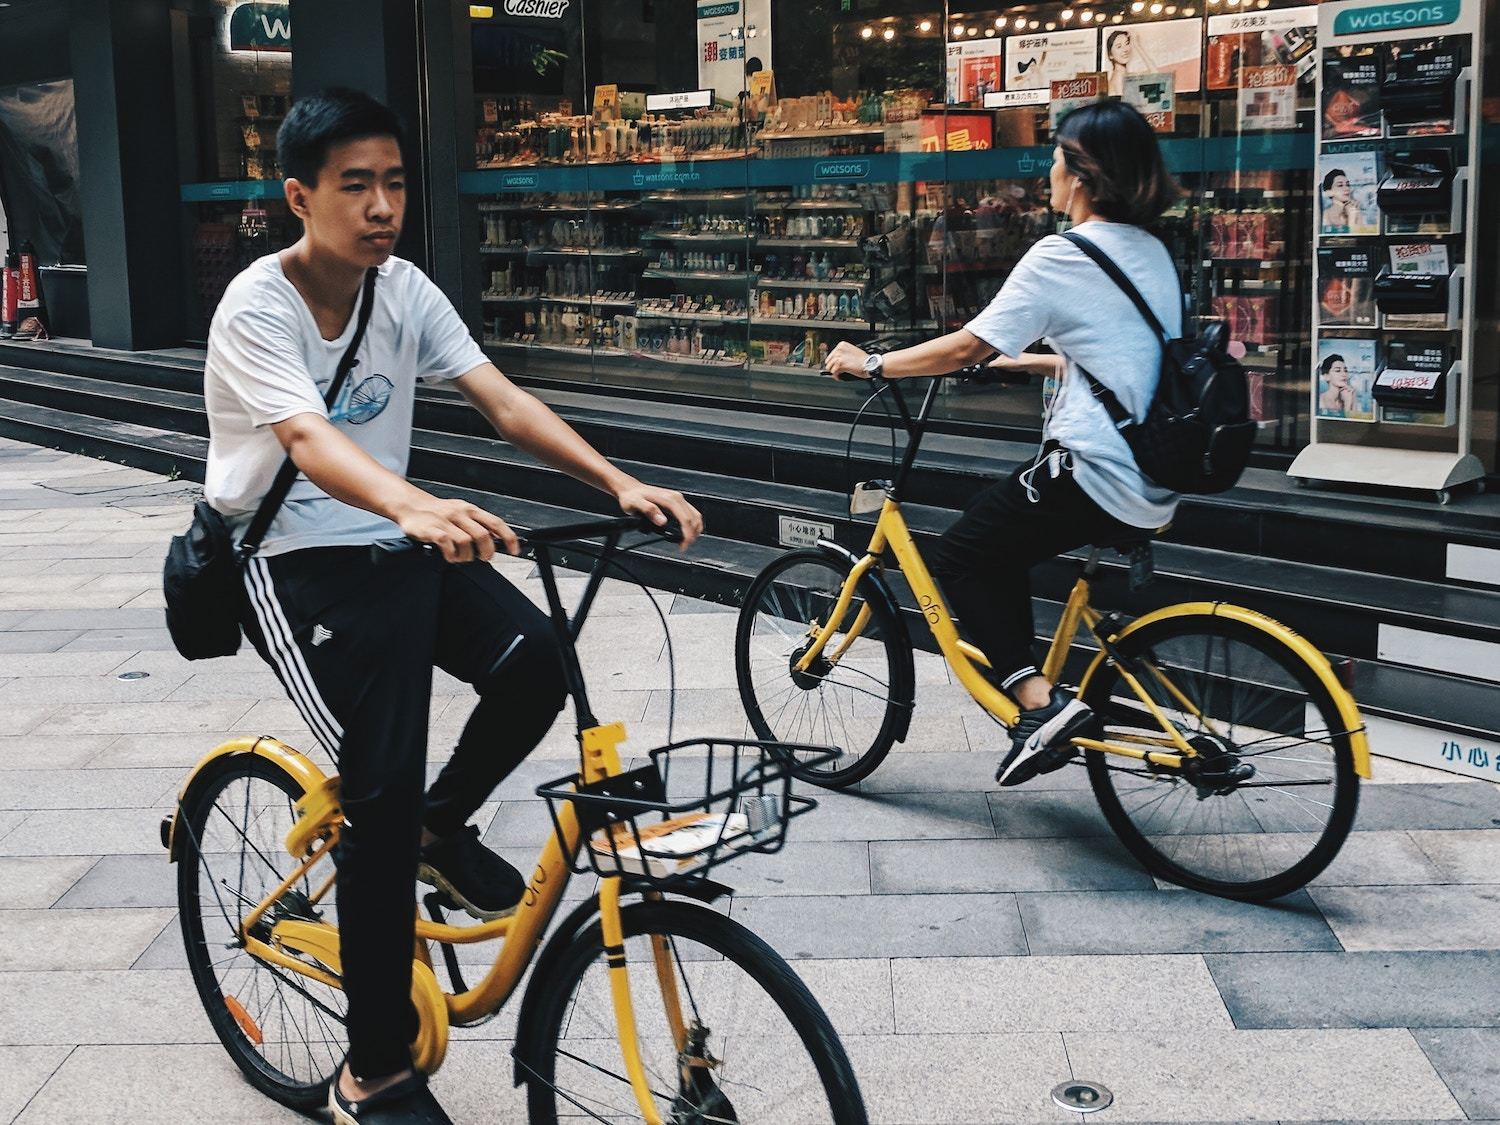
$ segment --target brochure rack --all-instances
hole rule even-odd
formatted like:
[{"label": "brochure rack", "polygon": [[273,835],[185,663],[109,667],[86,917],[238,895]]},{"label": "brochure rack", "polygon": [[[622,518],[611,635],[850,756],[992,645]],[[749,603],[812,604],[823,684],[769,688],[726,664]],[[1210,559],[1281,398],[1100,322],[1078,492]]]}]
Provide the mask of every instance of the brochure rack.
[{"label": "brochure rack", "polygon": [[[1319,5],[1317,113],[1320,196],[1313,226],[1316,246],[1343,252],[1362,248],[1378,269],[1372,292],[1378,312],[1373,322],[1339,323],[1315,308],[1310,441],[1287,472],[1300,483],[1329,482],[1427,491],[1446,504],[1453,488],[1483,480],[1483,463],[1471,452],[1476,287],[1466,282],[1467,264],[1478,260],[1476,225],[1468,211],[1478,196],[1480,100],[1474,93],[1483,88],[1483,3],[1461,0],[1445,4],[1373,4],[1368,0],[1336,0]],[[1424,379],[1401,369],[1391,358],[1420,345],[1443,357],[1441,374]],[[1431,239],[1431,251],[1408,263],[1394,262],[1393,246],[1410,255],[1412,240]],[[1350,255],[1316,255],[1321,263]]]}]

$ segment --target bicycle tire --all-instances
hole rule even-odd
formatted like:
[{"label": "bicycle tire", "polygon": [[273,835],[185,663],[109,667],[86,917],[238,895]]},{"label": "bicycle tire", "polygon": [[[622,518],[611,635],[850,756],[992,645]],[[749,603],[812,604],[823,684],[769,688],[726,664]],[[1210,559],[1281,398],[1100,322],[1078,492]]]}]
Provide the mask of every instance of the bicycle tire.
[{"label": "bicycle tire", "polygon": [[[227,931],[231,919],[214,917],[231,910],[237,899],[227,885],[205,902],[200,870],[215,873],[199,853],[199,842],[211,849],[209,819],[220,796],[238,781],[245,781],[246,808],[250,801],[250,781],[257,780],[285,795],[289,817],[291,804],[305,795],[302,786],[288,773],[266,758],[250,755],[237,755],[224,759],[191,786],[181,809],[178,831],[183,834],[183,850],[178,862],[178,906],[185,951],[194,983],[214,1031],[237,1066],[256,1089],[281,1104],[300,1111],[313,1111],[326,1104],[329,1083],[342,1061],[347,1045],[342,1039],[330,1047],[343,1028],[337,1017],[315,1012],[309,997],[314,995],[320,1003],[342,1002],[342,993],[311,982],[283,970],[285,982],[274,971],[241,950],[242,963],[220,975],[214,954],[225,950],[224,942],[211,943],[205,936],[205,911]],[[298,1010],[308,1017],[312,1038],[301,1035],[311,1057],[313,1041],[324,1045],[325,1067],[309,1067],[305,1078],[279,1068],[251,1037],[277,1031],[287,1039],[286,1017],[296,1022]],[[234,998],[241,1012],[232,1011],[223,988],[248,968],[255,992],[248,1004]],[[254,1018],[262,983],[267,989],[280,988],[276,995],[282,1006],[274,1021]],[[289,874],[295,864],[280,842],[291,819],[264,837],[278,845],[277,859],[286,865],[282,873]],[[245,896],[257,900],[276,886],[274,882],[259,895]],[[231,997],[246,991],[243,985]]]},{"label": "bicycle tire", "polygon": [[[1085,750],[1088,775],[1104,816],[1127,850],[1154,875],[1190,889],[1243,901],[1265,901],[1286,895],[1306,885],[1332,862],[1352,828],[1358,802],[1358,781],[1351,742],[1329,690],[1297,652],[1272,634],[1239,621],[1210,613],[1161,619],[1121,638],[1114,645],[1126,661],[1177,643],[1185,653],[1202,643],[1207,653],[1215,640],[1239,643],[1272,662],[1256,670],[1261,679],[1247,686],[1262,697],[1289,696],[1292,684],[1306,695],[1301,719],[1304,728],[1318,729],[1305,707],[1311,705],[1328,736],[1327,761],[1308,759],[1310,765],[1328,767],[1332,796],[1325,823],[1306,853],[1281,871],[1264,870],[1274,856],[1275,847],[1237,848],[1246,863],[1259,859],[1264,867],[1257,877],[1235,879],[1193,868],[1186,835],[1158,834],[1154,839],[1166,842],[1175,854],[1167,855],[1124,806],[1116,778],[1144,773],[1114,765],[1116,756]],[[1119,706],[1110,703],[1110,694],[1119,679],[1118,670],[1106,660],[1087,684],[1084,701],[1107,721]],[[1245,801],[1253,823],[1267,836],[1276,834],[1276,819]],[[1224,695],[1225,675],[1216,671],[1205,675],[1208,694]],[[1290,677],[1279,689],[1267,677],[1273,666]],[[1254,839],[1254,830],[1235,835],[1232,828],[1220,835],[1225,841]],[[1296,714],[1286,698],[1276,700],[1285,717]],[[1303,737],[1292,744],[1306,746],[1311,740]],[[1156,779],[1179,783],[1163,774]],[[1210,795],[1204,801],[1226,799]]]},{"label": "bicycle tire", "polygon": [[[735,661],[737,685],[749,725],[759,739],[811,743],[826,741],[838,745],[843,754],[825,767],[794,766],[796,777],[826,788],[844,788],[864,779],[880,765],[895,743],[902,710],[910,711],[914,688],[904,670],[910,663],[901,658],[900,645],[910,645],[903,623],[877,600],[867,599],[876,633],[883,643],[886,697],[879,721],[869,720],[864,726],[874,730],[859,747],[835,741],[839,734],[852,734],[845,722],[843,731],[834,731],[831,719],[821,729],[814,719],[804,731],[800,712],[791,723],[774,714],[767,716],[768,701],[758,687],[756,659],[752,654],[760,615],[779,598],[774,585],[790,572],[800,567],[826,570],[831,588],[836,591],[848,577],[850,568],[824,552],[811,548],[791,551],[772,561],[752,582],[741,605],[735,639]],[[798,687],[809,696],[816,687],[821,698],[825,685],[813,677],[795,679],[790,668],[794,637],[782,639],[787,652],[771,652],[761,659],[767,664],[761,671],[770,682],[793,686],[776,688],[778,695]],[[775,678],[774,659],[787,665],[779,680]],[[792,606],[774,612],[792,612]]]},{"label": "bicycle tire", "polygon": [[[698,905],[675,900],[634,903],[621,909],[625,939],[658,936],[692,941],[718,953],[723,960],[738,967],[773,1000],[807,1050],[829,1104],[833,1125],[869,1125],[856,1077],[842,1045],[825,1012],[795,972],[764,940],[724,915]],[[563,1018],[578,1021],[575,993],[590,967],[604,958],[601,923],[596,919],[574,939],[550,975],[532,980],[528,990],[538,990],[538,1005],[536,1066],[528,1068],[528,1103],[531,1125],[557,1125],[559,1094],[555,1085],[557,1060],[564,1041]],[[656,979],[653,970],[645,969],[631,974],[638,1021],[655,990],[641,984]],[[703,1120],[719,1120],[690,1113],[663,1117],[686,1125]],[[571,1113],[578,1110],[564,1090],[562,1100]]]}]

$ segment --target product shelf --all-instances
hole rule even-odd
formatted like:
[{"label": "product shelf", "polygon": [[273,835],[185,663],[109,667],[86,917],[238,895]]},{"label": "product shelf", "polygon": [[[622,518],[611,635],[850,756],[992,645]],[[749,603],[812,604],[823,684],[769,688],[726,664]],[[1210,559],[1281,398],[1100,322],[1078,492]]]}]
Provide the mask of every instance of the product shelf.
[{"label": "product shelf", "polygon": [[868,283],[863,279],[774,279],[757,276],[754,283],[759,287],[819,290],[830,290],[863,291]]},{"label": "product shelf", "polygon": [[543,303],[569,305],[597,305],[635,308],[635,298],[630,296],[614,298],[583,294],[573,296],[549,294],[540,296],[536,298]]},{"label": "product shelf", "polygon": [[752,316],[750,320],[751,325],[757,327],[770,327],[800,329],[816,329],[823,328],[866,331],[874,331],[867,322],[849,319],[830,319]]},{"label": "product shelf", "polygon": [[752,279],[754,275],[747,272],[729,272],[694,270],[678,270],[649,267],[640,274],[644,278],[650,278],[670,280],[685,280],[719,282],[746,282]]},{"label": "product shelf", "polygon": [[635,315],[641,319],[666,320],[682,320],[722,324],[727,323],[744,324],[747,319],[747,313],[719,313],[679,311],[637,308]]},{"label": "product shelf", "polygon": [[857,249],[860,245],[861,240],[856,238],[795,238],[779,237],[754,237],[757,246],[763,248],[772,248]]}]

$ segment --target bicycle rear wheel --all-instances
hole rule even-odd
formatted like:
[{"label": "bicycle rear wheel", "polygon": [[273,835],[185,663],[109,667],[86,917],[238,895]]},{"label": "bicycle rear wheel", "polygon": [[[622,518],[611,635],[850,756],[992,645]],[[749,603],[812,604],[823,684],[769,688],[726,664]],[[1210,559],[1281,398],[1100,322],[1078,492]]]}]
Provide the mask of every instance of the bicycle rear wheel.
[{"label": "bicycle rear wheel", "polygon": [[[1259,902],[1299,889],[1328,866],[1349,834],[1356,811],[1358,787],[1349,734],[1327,689],[1297,652],[1268,632],[1214,614],[1165,618],[1117,641],[1118,654],[1161,711],[1199,754],[1181,769],[1150,766],[1118,755],[1086,752],[1088,774],[1104,815],[1129,851],[1156,875],[1173,883],[1221,896]],[[1164,751],[1162,726],[1108,661],[1089,682],[1084,700],[1105,720],[1107,741]]]},{"label": "bicycle rear wheel", "polygon": [[[867,1117],[854,1074],[838,1038],[821,1007],[786,962],[756,935],[717,912],[677,900],[631,904],[622,911],[625,952],[641,1052],[658,1116],[677,1125],[772,1122],[782,1125],[866,1125]],[[556,1125],[559,1118],[638,1122],[643,1117],[624,1070],[600,925],[597,920],[574,940],[552,974],[531,982],[542,1001],[531,1053],[523,1059],[532,1125]],[[681,1014],[686,1047],[681,1050],[667,1015],[669,1002]]]},{"label": "bicycle rear wheel", "polygon": [[[294,803],[304,795],[300,783],[272,762],[253,755],[230,756],[188,794],[177,826],[184,843],[178,866],[178,899],[185,950],[194,981],[213,1028],[236,1064],[257,1089],[286,1106],[307,1111],[326,1103],[328,1084],[347,1052],[344,1022],[346,1006],[343,991],[251,957],[240,942],[240,921],[296,869],[297,863],[287,852],[284,841],[295,820]],[[332,901],[313,906],[311,878],[327,877],[333,867],[325,862],[287,891],[257,927],[267,935],[275,921],[284,918],[318,919],[332,914]]]},{"label": "bicycle rear wheel", "polygon": [[[821,767],[797,766],[796,776],[825,787],[843,787],[863,779],[879,765],[894,744],[900,710],[910,707],[912,688],[899,647],[908,642],[901,622],[857,590],[836,632],[809,670],[799,672],[795,666],[809,648],[813,628],[829,621],[850,570],[816,549],[790,551],[767,566],[750,586],[741,608],[735,644],[737,683],[748,720],[758,738],[783,742],[832,745],[840,750],[839,756]],[[849,642],[849,632],[864,611],[869,611],[857,636]],[[836,664],[827,659],[848,642]]]}]

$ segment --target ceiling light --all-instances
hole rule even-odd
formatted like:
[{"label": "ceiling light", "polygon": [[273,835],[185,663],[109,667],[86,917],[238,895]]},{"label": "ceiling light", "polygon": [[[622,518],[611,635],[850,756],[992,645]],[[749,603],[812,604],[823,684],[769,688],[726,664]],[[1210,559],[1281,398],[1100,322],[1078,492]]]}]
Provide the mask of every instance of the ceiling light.
[{"label": "ceiling light", "polygon": [[1195,16],[1196,12],[1194,8],[1189,7],[1182,10],[1183,17],[1191,17]]},{"label": "ceiling light", "polygon": [[1131,4],[1130,8],[1133,13],[1139,13],[1144,9],[1145,5],[1144,0],[1134,0]]},{"label": "ceiling light", "polygon": [[1153,15],[1161,14],[1164,6],[1159,2],[1155,2],[1150,5],[1149,12]]},{"label": "ceiling light", "polygon": [[1094,13],[1090,10],[1085,10],[1080,14],[1080,18],[1085,22],[1091,22],[1094,18]]},{"label": "ceiling light", "polygon": [[1167,5],[1164,10],[1166,15],[1175,15],[1177,11],[1176,5]]},{"label": "ceiling light", "polygon": [[966,36],[972,37],[976,35],[978,31],[978,28],[974,26],[969,26],[966,30]]},{"label": "ceiling light", "polygon": [[932,24],[930,20],[924,19],[919,22],[918,27],[921,32],[925,33],[930,32],[932,28]]},{"label": "ceiling light", "polygon": [[985,31],[985,36],[990,39],[996,35],[996,30],[993,28],[987,28]]},{"label": "ceiling light", "polygon": [[1060,19],[1065,22],[1071,20],[1073,17],[1074,13],[1071,8],[1066,8],[1060,14]]},{"label": "ceiling light", "polygon": [[[471,19],[488,19],[492,17],[494,13],[494,8],[490,5],[471,4],[469,7],[469,14]],[[0,4],[0,7],[8,7],[8,4]]]},{"label": "ceiling light", "polygon": [[868,26],[862,28],[860,34],[862,38],[868,40],[873,36],[873,29]]},{"label": "ceiling light", "polygon": [[964,32],[964,26],[960,23],[952,25],[952,33],[955,38],[962,36]]},{"label": "ceiling light", "polygon": [[894,39],[896,35],[895,29],[891,27],[886,27],[882,33],[882,38],[888,42]]},{"label": "ceiling light", "polygon": [[1113,23],[1117,24],[1122,22],[1124,17],[1122,13],[1117,13],[1113,15],[1112,20]]}]

